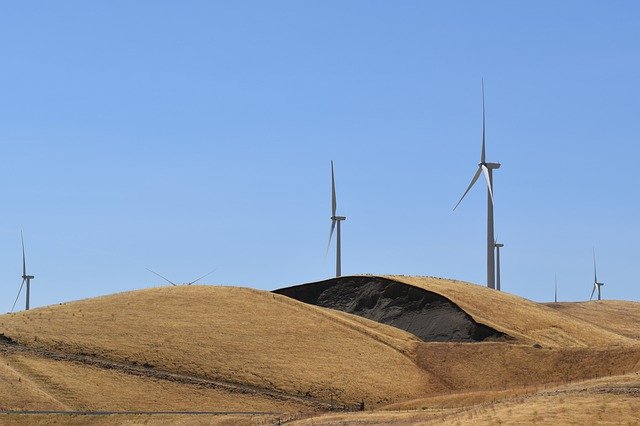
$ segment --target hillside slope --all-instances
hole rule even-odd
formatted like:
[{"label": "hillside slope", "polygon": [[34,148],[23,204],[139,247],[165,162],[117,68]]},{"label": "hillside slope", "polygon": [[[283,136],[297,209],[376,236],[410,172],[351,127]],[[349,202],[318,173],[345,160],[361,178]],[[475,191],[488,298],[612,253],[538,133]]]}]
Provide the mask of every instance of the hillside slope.
[{"label": "hillside slope", "polygon": [[[561,311],[514,295],[459,281],[427,277],[391,276],[365,276],[343,277],[276,290],[277,293],[288,294],[297,299],[361,315],[373,319],[387,321],[391,324],[407,324],[404,330],[412,331],[417,303],[419,309],[423,309],[422,321],[429,321],[442,311],[441,306],[448,302],[446,318],[441,323],[445,325],[454,322],[462,324],[451,329],[469,328],[468,323],[461,323],[462,314],[453,317],[451,312],[457,310],[470,317],[475,323],[514,338],[513,343],[530,344],[537,343],[547,347],[618,347],[639,345],[640,341],[571,315],[566,315]],[[434,294],[430,299],[445,298],[437,305],[426,296],[419,300],[405,295],[412,293],[412,287]],[[397,297],[388,297],[379,288],[393,288],[393,292],[402,294],[406,301],[395,305]],[[399,283],[407,286],[404,291],[389,283]],[[396,319],[404,315],[409,317],[401,321]],[[434,338],[429,341],[446,340]],[[340,287],[345,291],[334,291]],[[370,295],[363,299],[362,294]]]},{"label": "hillside slope", "polygon": [[609,300],[600,300],[602,301],[549,303],[544,304],[562,313],[590,323],[602,328],[633,339],[640,340],[640,302]]},{"label": "hillside slope", "polygon": [[0,316],[0,331],[19,346],[94,358],[166,372],[279,392],[286,395],[351,404],[363,400],[372,405],[397,401],[445,388],[436,379],[416,365],[414,352],[417,339],[405,332],[354,316],[310,306],[279,295],[239,287],[181,286],[155,288],[69,303]]}]

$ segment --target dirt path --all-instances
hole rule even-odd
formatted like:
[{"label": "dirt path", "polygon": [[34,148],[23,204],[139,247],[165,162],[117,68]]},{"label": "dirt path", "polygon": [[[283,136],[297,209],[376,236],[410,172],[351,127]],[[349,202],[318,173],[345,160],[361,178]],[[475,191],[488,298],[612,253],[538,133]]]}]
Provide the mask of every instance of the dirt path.
[{"label": "dirt path", "polygon": [[70,410],[71,408],[66,404],[61,401],[33,380],[26,374],[14,365],[12,366],[8,358],[5,360],[7,364],[3,364],[3,368],[7,369],[29,388],[39,393],[56,404],[60,407],[65,410]]},{"label": "dirt path", "polygon": [[[104,358],[63,352],[54,350],[31,347],[14,342],[0,341],[0,353],[11,354],[24,354],[36,356],[51,360],[72,362],[115,371],[131,375],[169,381],[208,388],[218,389],[234,393],[251,394],[269,397],[277,400],[294,402],[303,404],[315,409],[326,410],[331,409],[331,405],[324,401],[313,398],[288,394],[280,391],[243,384],[211,379],[162,371],[150,366],[141,366],[133,364],[112,361]],[[37,384],[30,380],[35,387],[54,400],[58,400],[44,391]],[[24,377],[24,374],[19,374]]]}]

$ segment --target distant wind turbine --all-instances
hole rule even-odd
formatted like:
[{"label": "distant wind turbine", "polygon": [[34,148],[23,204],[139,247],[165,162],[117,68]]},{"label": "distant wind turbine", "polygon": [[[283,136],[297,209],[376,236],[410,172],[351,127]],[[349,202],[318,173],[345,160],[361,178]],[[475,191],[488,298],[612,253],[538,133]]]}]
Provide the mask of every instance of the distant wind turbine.
[{"label": "distant wind turbine", "polygon": [[500,168],[500,163],[490,163],[486,162],[485,154],[486,146],[486,120],[485,107],[484,84],[482,80],[482,109],[483,113],[482,116],[483,120],[482,131],[482,147],[480,163],[478,164],[478,168],[469,185],[464,193],[454,208],[454,212],[478,179],[481,173],[484,175],[487,186],[487,287],[495,289],[495,266],[494,253],[495,249],[494,226],[493,201],[494,203],[493,192],[493,170]]},{"label": "distant wind turbine", "polygon": [[597,288],[597,299],[601,301],[601,286],[605,285],[602,283],[598,282],[597,276],[596,261],[595,249],[593,250],[594,270],[594,282],[592,292],[589,300],[592,300],[594,293]]},{"label": "distant wind turbine", "polygon": [[[210,275],[217,270],[217,268],[200,277],[190,282],[184,283],[181,285],[190,285],[194,284],[198,281]],[[161,278],[169,283],[174,286],[178,285],[167,278],[154,271],[147,268],[144,268],[148,271],[152,273]]]},{"label": "distant wind turbine", "polygon": [[557,295],[557,274],[555,274],[555,278],[554,295],[554,302],[556,303],[558,302]]},{"label": "distant wind turbine", "polygon": [[348,219],[344,216],[339,216],[336,214],[337,208],[337,202],[335,185],[334,166],[333,161],[331,161],[332,194],[332,210],[330,234],[327,249],[327,254],[329,249],[334,231],[337,226],[336,241],[336,277],[341,277],[341,226],[340,222]]},{"label": "distant wind turbine", "polygon": [[22,254],[22,265],[23,267],[22,282],[17,295],[11,310],[12,313],[21,293],[22,289],[26,282],[26,305],[25,309],[29,311],[30,305],[30,281],[35,278],[33,275],[28,275],[26,267],[26,259],[24,241],[23,234],[21,230]]},{"label": "distant wind turbine", "polygon": [[496,288],[499,292],[501,289],[501,274],[500,255],[500,248],[504,247],[504,244],[496,242],[495,241],[496,257]]}]

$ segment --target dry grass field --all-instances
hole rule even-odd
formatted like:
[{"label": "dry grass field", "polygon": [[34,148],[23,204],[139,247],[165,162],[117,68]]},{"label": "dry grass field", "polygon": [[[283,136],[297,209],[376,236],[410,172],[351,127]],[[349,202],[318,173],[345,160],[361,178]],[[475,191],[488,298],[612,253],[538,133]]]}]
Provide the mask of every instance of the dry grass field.
[{"label": "dry grass field", "polygon": [[564,314],[595,325],[599,327],[633,339],[640,340],[640,311],[638,302],[634,302],[611,300],[604,301],[572,302],[547,303],[546,305]]},{"label": "dry grass field", "polygon": [[453,425],[546,424],[587,425],[595,424],[624,425],[638,425],[640,421],[640,373],[633,373],[625,375],[579,382],[529,393],[520,391],[494,393],[489,395],[485,393],[475,394],[462,393],[445,397],[436,397],[413,402],[413,407],[394,405],[375,411],[343,414],[339,413],[314,416],[292,422],[295,425],[327,425],[360,424],[376,425],[391,424]]},{"label": "dry grass field", "polygon": [[413,397],[429,390],[439,389],[437,381],[415,364],[413,350],[417,340],[408,333],[356,317],[310,306],[270,293],[236,287],[182,286],[149,289],[0,316],[0,331],[20,344],[33,348],[50,349],[68,354],[83,355],[125,364],[151,367],[165,372],[256,388],[257,394],[262,390],[276,391],[291,396],[354,404],[363,399],[370,405],[387,403]]},{"label": "dry grass field", "polygon": [[[63,304],[0,316],[0,410],[223,412],[227,414],[153,414],[125,413],[94,416],[63,414],[0,414],[1,424],[271,424],[292,419],[297,424],[401,424],[604,423],[613,418],[620,424],[632,424],[640,411],[640,303],[607,301],[580,303],[539,304],[508,294],[457,281],[419,277],[383,277],[422,288],[448,298],[476,320],[508,334],[513,339],[469,343],[423,342],[404,331],[356,316],[306,304],[277,294],[237,287],[201,286],[159,287]],[[366,412],[327,412],[331,406],[355,409],[360,401],[365,401]]]}]

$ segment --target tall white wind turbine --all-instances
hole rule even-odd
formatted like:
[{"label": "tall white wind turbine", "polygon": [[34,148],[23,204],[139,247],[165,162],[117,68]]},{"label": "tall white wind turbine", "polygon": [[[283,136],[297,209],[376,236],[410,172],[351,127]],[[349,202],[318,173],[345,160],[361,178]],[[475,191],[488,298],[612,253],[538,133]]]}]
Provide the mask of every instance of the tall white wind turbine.
[{"label": "tall white wind turbine", "polygon": [[597,300],[601,300],[601,288],[604,284],[605,283],[598,282],[597,275],[596,262],[595,249],[593,250],[594,270],[594,280],[592,292],[589,300],[593,300],[592,299],[597,288]]},{"label": "tall white wind turbine", "polygon": [[332,210],[330,234],[327,249],[328,253],[334,231],[337,227],[336,238],[336,278],[341,276],[341,221],[347,220],[345,216],[339,216],[336,214],[337,208],[337,202],[335,184],[334,168],[333,161],[331,161],[332,194]]},{"label": "tall white wind turbine", "polygon": [[22,277],[22,282],[17,296],[12,307],[11,311],[12,313],[21,293],[22,289],[26,284],[26,300],[25,309],[29,311],[30,305],[30,281],[35,278],[33,275],[28,275],[26,267],[26,259],[24,241],[23,234],[21,230],[22,254],[22,267],[23,265],[22,272],[23,270]]},{"label": "tall white wind turbine", "polygon": [[483,120],[482,129],[482,147],[480,163],[478,164],[478,168],[469,185],[464,193],[454,208],[455,210],[476,182],[481,174],[483,174],[487,185],[487,286],[495,290],[495,261],[494,256],[495,248],[493,202],[494,202],[493,193],[493,170],[500,168],[500,163],[492,163],[486,162],[485,154],[486,146],[486,121],[485,106],[484,83],[482,80],[482,116]]}]

